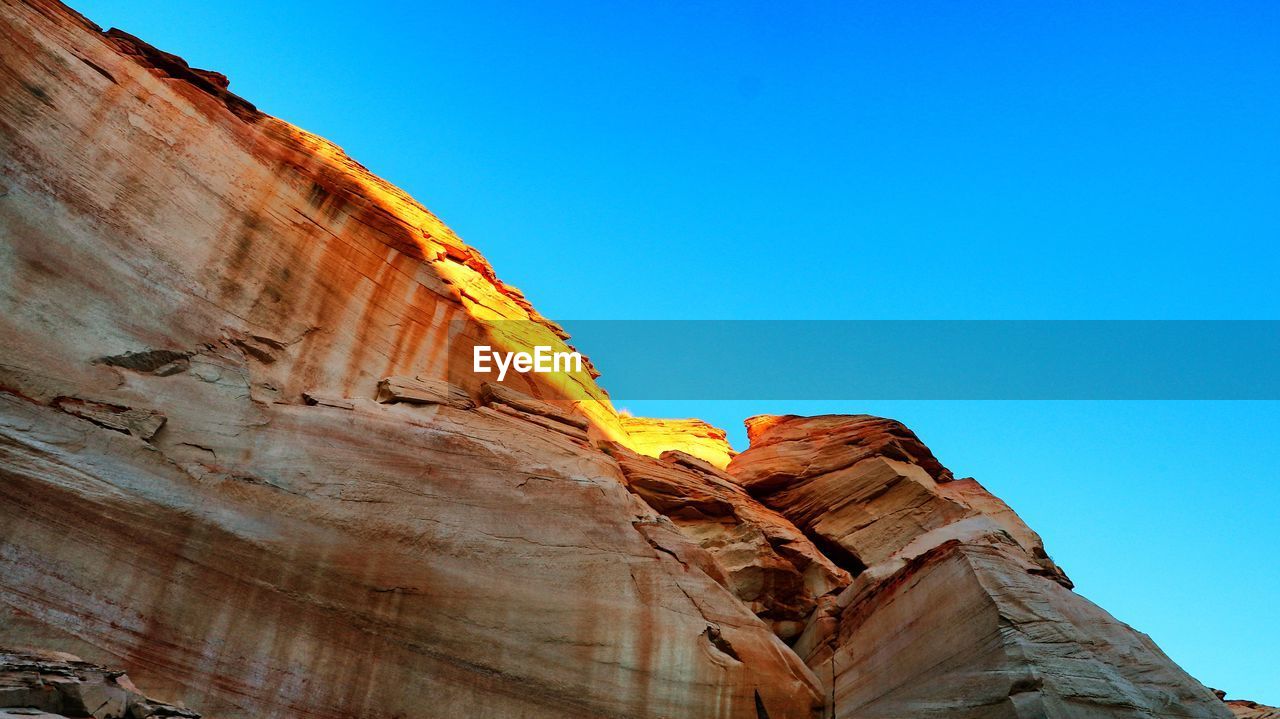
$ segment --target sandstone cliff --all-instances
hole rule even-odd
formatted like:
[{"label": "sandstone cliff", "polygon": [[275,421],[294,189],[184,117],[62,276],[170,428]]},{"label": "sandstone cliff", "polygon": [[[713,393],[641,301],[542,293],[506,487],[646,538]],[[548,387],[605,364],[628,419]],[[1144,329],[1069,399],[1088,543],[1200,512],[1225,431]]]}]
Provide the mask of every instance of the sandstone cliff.
[{"label": "sandstone cliff", "polygon": [[[956,480],[912,433],[894,422],[867,417],[753,418],[750,450],[735,456],[720,431],[699,422],[618,417],[591,368],[550,378],[486,384],[461,371],[473,344],[566,346],[568,338],[430,212],[323,140],[262,113],[229,91],[228,81],[119,31],[104,32],[57,2],[0,2],[0,270],[0,645],[72,653],[128,672],[148,693],[216,717],[1231,717],[1228,706],[1170,662],[1151,642],[1077,595],[1036,534],[973,480]],[[62,671],[24,668],[23,692]],[[61,709],[20,699],[0,685],[0,705]],[[150,707],[135,691],[119,701]]]},{"label": "sandstone cliff", "polygon": [[752,446],[729,464],[729,472],[766,504],[818,539],[857,576],[850,586],[818,610],[793,648],[824,681],[834,717],[1175,717],[1230,716],[1220,699],[1173,664],[1152,642],[1070,590],[1071,583],[1045,552],[1040,538],[1005,505],[972,480],[955,480],[912,432],[894,421],[871,417],[788,417],[750,419]]}]

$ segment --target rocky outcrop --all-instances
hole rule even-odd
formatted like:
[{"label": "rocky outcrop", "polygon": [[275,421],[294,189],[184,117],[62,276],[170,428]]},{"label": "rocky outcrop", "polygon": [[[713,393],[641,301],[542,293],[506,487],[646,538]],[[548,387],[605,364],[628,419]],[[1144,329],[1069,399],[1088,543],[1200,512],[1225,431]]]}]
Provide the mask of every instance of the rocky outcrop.
[{"label": "rocky outcrop", "polygon": [[[956,480],[913,434],[896,422],[868,417],[757,417],[749,421],[752,449],[736,457],[722,431],[697,420],[652,420],[617,415],[591,368],[491,382],[468,371],[473,347],[569,349],[566,336],[429,211],[324,140],[264,114],[231,92],[225,76],[196,68],[122,31],[104,31],[53,0],[0,0],[0,345],[0,644],[52,648],[125,670],[158,695],[217,717],[719,717],[736,719],[842,717],[1226,717],[1227,707],[1166,659],[1152,643],[1076,595],[1033,531],[974,480]],[[184,717],[186,710],[140,699],[121,676],[82,662],[26,656],[0,667],[0,696],[42,693],[32,712]]]},{"label": "rocky outcrop", "polygon": [[[41,377],[68,378],[100,394],[120,374],[164,377],[201,365],[199,355],[235,353],[253,365],[253,398],[273,402],[301,402],[305,392],[330,397],[371,397],[382,379],[397,377],[449,380],[474,396],[481,381],[467,370],[471,347],[541,344],[567,350],[563,330],[537,313],[518,290],[498,278],[490,265],[428,210],[323,139],[259,112],[229,91],[224,77],[194,68],[122,31],[104,33],[56,2],[4,0],[1,22],[7,41],[0,73],[0,170],[8,271],[1,328],[7,337],[23,337],[26,363],[7,369],[9,387],[43,399],[53,387]],[[513,388],[539,398],[578,401],[608,436],[627,441],[589,367],[541,381],[528,374],[508,379]]]},{"label": "rocky outcrop", "polygon": [[1150,641],[1070,590],[1071,584],[1044,551],[1041,540],[1005,505],[972,480],[956,480],[910,431],[894,421],[864,416],[784,417],[750,419],[752,446],[729,464],[729,473],[761,501],[792,521],[856,577],[838,597],[821,605],[794,647],[825,684],[831,717],[1228,717],[1225,705],[1175,665]]},{"label": "rocky outcrop", "polygon": [[729,444],[724,430],[697,419],[659,419],[623,416],[618,419],[627,436],[627,445],[636,451],[649,456],[656,457],[667,451],[680,451],[700,459],[722,470],[729,462],[735,453]]},{"label": "rocky outcrop", "polygon": [[618,462],[629,489],[676,525],[680,531],[710,553],[726,575],[724,585],[756,614],[770,624],[777,636],[788,640],[798,636],[819,600],[849,584],[849,575],[829,561],[815,546],[786,519],[759,504],[722,472],[703,461],[682,452],[666,451],[659,460],[640,455],[615,445],[608,450]]},{"label": "rocky outcrop", "polygon": [[165,717],[199,719],[201,715],[191,710],[151,699],[141,694],[124,672],[111,670],[86,662],[72,655],[0,649],[0,718],[35,718],[158,719]]},{"label": "rocky outcrop", "polygon": [[958,482],[909,429],[895,421],[869,416],[777,417],[771,416],[747,419],[752,448],[732,461],[728,469],[739,483],[768,506],[783,513],[839,563],[855,573],[863,569],[924,548],[961,533],[1003,531],[1032,556],[1042,572],[1067,586],[1071,584],[1045,553],[1042,542],[1009,508],[971,479]]},{"label": "rocky outcrop", "polygon": [[1280,719],[1280,709],[1263,705],[1247,700],[1224,700],[1236,719]]},{"label": "rocky outcrop", "polygon": [[812,675],[751,611],[683,555],[700,550],[674,530],[656,540],[645,528],[663,519],[627,492],[616,467],[605,455],[523,420],[444,406],[382,405],[363,399],[352,409],[288,404],[263,406],[238,425],[233,410],[248,401],[228,386],[192,381],[192,391],[206,394],[174,403],[160,448],[13,395],[0,395],[0,532],[4,640],[63,648],[103,662],[113,658],[147,686],[218,716],[421,716],[423,702],[473,716],[755,716],[757,697],[773,716],[809,716],[821,702]]},{"label": "rocky outcrop", "polygon": [[496,389],[462,371],[474,344],[564,347],[565,336],[428,211],[323,140],[263,114],[228,92],[226,82],[120,32],[104,33],[53,1],[0,2],[0,366],[0,643],[68,650],[102,665],[123,667],[144,687],[218,717],[474,716],[479,717],[812,717],[823,704],[815,677],[761,619],[716,581],[714,562],[681,561],[704,551],[629,492],[617,465],[587,438],[629,441],[589,368],[545,381],[514,378]]}]

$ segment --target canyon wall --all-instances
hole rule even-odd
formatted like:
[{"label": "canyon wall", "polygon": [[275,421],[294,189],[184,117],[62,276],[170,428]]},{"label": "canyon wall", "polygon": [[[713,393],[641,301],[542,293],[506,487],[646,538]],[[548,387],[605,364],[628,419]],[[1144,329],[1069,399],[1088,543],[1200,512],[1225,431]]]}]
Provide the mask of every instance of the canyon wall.
[{"label": "canyon wall", "polygon": [[324,140],[256,110],[217,73],[196,69],[124,32],[102,30],[58,2],[0,0],[0,381],[0,646],[12,648],[13,678],[0,677],[0,706],[34,706],[31,692],[81,681],[118,704],[36,706],[69,716],[161,707],[98,666],[119,667],[174,715],[253,717],[1230,717],[1229,706],[1175,666],[1149,641],[1076,594],[1035,533],[974,480],[957,480],[906,427],[873,417],[753,418],[750,449],[736,456],[721,431],[697,421],[619,417],[591,368],[548,378],[521,374],[498,386],[466,372],[473,345],[567,347],[568,338],[429,211]]}]

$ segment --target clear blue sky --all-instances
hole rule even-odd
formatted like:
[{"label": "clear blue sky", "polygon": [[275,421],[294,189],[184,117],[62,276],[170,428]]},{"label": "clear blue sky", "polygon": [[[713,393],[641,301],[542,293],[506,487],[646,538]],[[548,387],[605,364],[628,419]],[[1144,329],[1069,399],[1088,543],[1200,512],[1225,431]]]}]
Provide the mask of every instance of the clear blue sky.
[{"label": "clear blue sky", "polygon": [[[542,3],[175,2],[83,0],[73,4],[102,25],[119,27],[232,79],[232,89],[266,110],[337,142],[370,168],[409,190],[476,246],[548,316],[563,318],[1022,318],[1280,319],[1280,3],[1102,3]],[[1088,597],[1152,636],[1193,675],[1230,693],[1280,705],[1277,528],[1280,524],[1280,407],[1268,402],[880,402],[854,403],[650,402],[631,407],[639,413],[701,416],[731,429],[741,446],[740,419],[754,413],[872,412],[910,423],[957,474],[976,476],[1023,514]]]}]

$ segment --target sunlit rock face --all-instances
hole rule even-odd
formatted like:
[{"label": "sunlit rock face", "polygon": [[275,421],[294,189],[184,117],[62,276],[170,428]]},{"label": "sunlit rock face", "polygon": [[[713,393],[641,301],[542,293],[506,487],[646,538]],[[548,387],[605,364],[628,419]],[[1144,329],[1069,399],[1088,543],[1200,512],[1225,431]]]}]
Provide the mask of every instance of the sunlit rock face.
[{"label": "sunlit rock face", "polygon": [[794,647],[824,683],[832,716],[853,718],[928,717],[1230,717],[1225,704],[1176,666],[1149,640],[1072,591],[1070,582],[1045,552],[1041,540],[1008,507],[971,479],[955,480],[913,433],[894,421],[864,416],[754,418],[748,421],[752,446],[729,463],[729,473],[763,502],[810,534],[829,556],[855,576],[850,586],[818,609]]},{"label": "sunlit rock face", "polygon": [[[263,113],[228,91],[228,81],[117,31],[103,32],[57,2],[0,0],[0,424],[0,645],[71,653],[126,672],[163,706],[85,664],[84,688],[146,711],[238,718],[491,717],[1229,717],[1227,706],[1168,661],[1151,643],[1076,595],[1033,531],[974,480],[955,480],[914,434],[896,422],[870,417],[758,417],[747,421],[752,448],[736,457],[723,432],[700,421],[619,417],[592,369],[490,383],[467,372],[473,346],[566,348],[567,337],[430,212],[323,140]],[[31,704],[25,691],[62,671],[56,659],[0,679],[0,715],[28,706],[54,716],[77,705]]]},{"label": "sunlit rock face", "polygon": [[1227,700],[1226,704],[1237,719],[1280,719],[1280,709],[1263,705],[1247,700]]},{"label": "sunlit rock face", "polygon": [[736,454],[728,443],[725,431],[699,419],[662,419],[622,416],[619,421],[627,436],[627,443],[634,450],[648,456],[657,457],[667,451],[679,451],[700,459],[722,470]]},{"label": "sunlit rock face", "polygon": [[[0,16],[0,388],[0,645],[58,648],[124,670],[155,695],[222,717],[759,717],[815,717],[823,704],[814,676],[751,609],[685,557],[704,552],[629,491],[614,460],[590,445],[589,434],[626,441],[589,371],[575,377],[577,389],[516,382],[510,394],[451,381],[472,343],[557,344],[563,336],[429,212],[324,141],[259,112],[226,91],[225,82],[119,33],[103,34],[59,5],[3,1]],[[485,320],[510,319],[523,337],[492,337]],[[546,401],[569,396],[589,399],[549,409]]]}]

